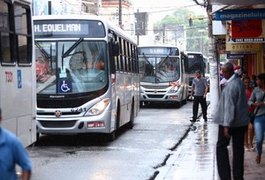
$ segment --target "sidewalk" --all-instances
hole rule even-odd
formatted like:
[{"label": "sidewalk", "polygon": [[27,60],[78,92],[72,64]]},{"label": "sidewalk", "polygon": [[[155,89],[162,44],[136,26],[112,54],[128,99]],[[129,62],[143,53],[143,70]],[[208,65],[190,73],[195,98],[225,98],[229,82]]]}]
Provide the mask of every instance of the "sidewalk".
[{"label": "sidewalk", "polygon": [[[155,180],[215,180],[219,179],[218,173],[216,165],[216,160],[215,147],[217,138],[218,126],[211,121],[213,120],[209,118],[207,123],[204,123],[202,118],[199,122],[194,123],[191,127],[189,132],[187,136],[175,151],[173,151],[173,155],[169,158],[167,162],[167,166],[160,169],[158,174]],[[265,153],[263,153],[262,159],[260,164],[256,164],[255,160],[256,152],[252,151],[245,151],[244,176],[244,180],[258,180],[265,179]],[[229,152],[230,158],[232,155],[232,150],[229,146]],[[263,146],[263,152],[265,151],[265,143]]]}]

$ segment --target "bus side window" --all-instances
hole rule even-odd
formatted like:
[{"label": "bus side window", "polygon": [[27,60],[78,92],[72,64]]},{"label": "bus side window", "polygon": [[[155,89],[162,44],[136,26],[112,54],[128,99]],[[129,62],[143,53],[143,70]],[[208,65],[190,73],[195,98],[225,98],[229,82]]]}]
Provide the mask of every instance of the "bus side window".
[{"label": "bus side window", "polygon": [[1,46],[0,54],[0,58],[2,63],[14,63],[14,58],[11,56],[15,53],[12,52],[14,51],[11,45],[10,46],[10,41],[14,40],[14,34],[10,32],[15,30],[10,29],[13,27],[7,26],[11,24],[12,23],[8,21],[12,18],[7,15],[13,16],[8,12],[9,6],[11,9],[11,2],[0,1],[1,13],[0,12],[1,24],[0,43],[1,43],[0,48]]},{"label": "bus side window", "polygon": [[120,71],[124,71],[124,61],[123,54],[124,56],[123,46],[123,42],[121,37],[119,37],[119,41],[120,53]]},{"label": "bus side window", "polygon": [[15,27],[16,25],[15,31],[16,29],[17,47],[18,48],[17,53],[18,63],[21,64],[30,64],[32,63],[32,59],[31,57],[32,51],[31,47],[32,47],[30,43],[32,42],[32,35],[31,28],[26,28],[29,26],[25,26],[25,22],[26,24],[30,24],[31,23],[30,18],[31,18],[30,13],[30,9],[27,9],[19,5],[14,4],[15,22]]},{"label": "bus side window", "polygon": [[116,70],[120,70],[121,66],[120,61],[120,47],[119,38],[117,38],[117,43],[116,41],[117,45],[116,43],[116,48],[118,48],[119,53],[118,53],[116,57],[115,55],[116,65]]}]

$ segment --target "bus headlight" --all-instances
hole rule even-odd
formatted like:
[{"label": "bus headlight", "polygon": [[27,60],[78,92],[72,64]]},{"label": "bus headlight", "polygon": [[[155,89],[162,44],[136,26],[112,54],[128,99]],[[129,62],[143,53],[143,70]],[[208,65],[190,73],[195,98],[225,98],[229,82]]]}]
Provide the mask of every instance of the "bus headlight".
[{"label": "bus headlight", "polygon": [[104,99],[99,102],[89,109],[85,115],[88,115],[93,116],[101,114],[106,108],[110,103],[110,99],[109,98],[105,98],[107,99]]},{"label": "bus headlight", "polygon": [[176,87],[172,87],[168,92],[169,93],[177,93],[177,92],[179,88],[180,87],[174,86]]}]

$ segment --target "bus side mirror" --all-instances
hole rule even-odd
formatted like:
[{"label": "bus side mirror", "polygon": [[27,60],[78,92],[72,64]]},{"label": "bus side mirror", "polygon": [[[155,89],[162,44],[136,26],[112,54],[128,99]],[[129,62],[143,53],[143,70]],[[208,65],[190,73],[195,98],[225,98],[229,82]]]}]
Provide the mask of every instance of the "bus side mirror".
[{"label": "bus side mirror", "polygon": [[112,43],[112,50],[113,56],[119,56],[120,52],[119,51],[120,47],[119,49],[119,45],[117,41],[116,41]]}]

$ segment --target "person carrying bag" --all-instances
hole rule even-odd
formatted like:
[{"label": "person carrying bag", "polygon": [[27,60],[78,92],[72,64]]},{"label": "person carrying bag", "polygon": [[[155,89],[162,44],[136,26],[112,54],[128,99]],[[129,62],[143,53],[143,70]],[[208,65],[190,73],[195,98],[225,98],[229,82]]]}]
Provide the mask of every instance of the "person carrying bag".
[{"label": "person carrying bag", "polygon": [[[253,125],[255,118],[255,117],[257,113],[259,110],[260,106],[255,109],[254,110],[254,111],[249,114],[250,120],[250,121]],[[264,101],[265,96],[265,92],[264,94],[262,102],[263,101]]]},{"label": "person carrying bag", "polygon": [[262,73],[257,76],[257,86],[253,91],[250,98],[249,97],[248,105],[256,107],[255,111],[254,112],[254,126],[256,141],[256,152],[257,150],[256,163],[259,164],[260,164],[262,152],[262,148],[264,136],[265,128],[265,100],[264,102],[265,94],[265,73]]}]

